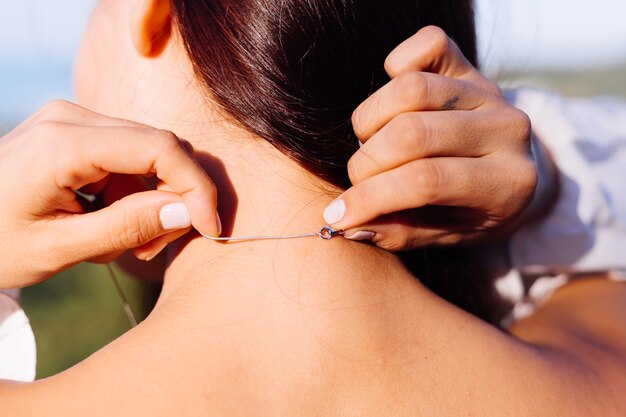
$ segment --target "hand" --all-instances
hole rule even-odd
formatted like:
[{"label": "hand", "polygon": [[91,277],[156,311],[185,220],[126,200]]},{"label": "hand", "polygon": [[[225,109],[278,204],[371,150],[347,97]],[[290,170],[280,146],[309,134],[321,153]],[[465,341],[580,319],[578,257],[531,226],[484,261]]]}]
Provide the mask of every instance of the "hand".
[{"label": "hand", "polygon": [[[192,225],[201,232],[216,236],[220,228],[216,210],[216,192],[214,184],[193,157],[191,145],[178,139],[173,133],[126,121],[102,116],[67,102],[53,102],[0,140],[0,228],[0,288],[25,286],[42,280],[81,261],[105,257],[144,245],[144,252],[163,246],[188,231]],[[122,192],[120,186],[111,188],[111,183],[120,180],[111,174],[156,175],[172,192],[155,190],[136,193]],[[110,206],[87,214],[76,195],[77,189],[90,193],[116,193],[120,199]]]},{"label": "hand", "polygon": [[362,103],[354,113],[352,120],[355,131],[362,145],[349,162],[348,171],[353,185],[325,210],[324,217],[332,227],[345,230],[345,236],[355,240],[370,240],[382,248],[396,251],[431,245],[448,245],[473,242],[479,239],[505,233],[519,218],[531,201],[537,182],[536,166],[531,152],[530,124],[527,116],[507,103],[498,87],[482,76],[464,57],[456,45],[437,27],[426,27],[398,47],[386,59],[385,68],[392,80]]}]

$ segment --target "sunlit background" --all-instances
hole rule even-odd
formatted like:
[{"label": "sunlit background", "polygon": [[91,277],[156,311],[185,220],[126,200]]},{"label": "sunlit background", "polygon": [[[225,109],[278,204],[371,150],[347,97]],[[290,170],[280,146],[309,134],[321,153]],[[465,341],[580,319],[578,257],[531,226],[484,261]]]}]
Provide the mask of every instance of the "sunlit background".
[{"label": "sunlit background", "polygon": [[[522,84],[531,84],[554,89],[569,95],[609,94],[626,96],[626,0],[571,1],[567,0],[477,0],[479,41],[483,71],[506,87]],[[72,61],[94,0],[0,0],[0,133],[6,132],[46,102],[55,98],[72,99],[71,84]],[[49,282],[24,292],[24,305],[33,321],[39,344],[39,378],[66,368],[127,329],[119,303],[102,267],[81,266]],[[126,280],[125,284],[135,294],[137,285]]]},{"label": "sunlit background", "polygon": [[[542,70],[575,72],[592,69],[618,68],[626,62],[626,1],[618,0],[573,1],[569,0],[477,0],[478,24],[483,69],[492,76],[503,73],[527,76]],[[94,0],[0,0],[0,113],[0,128],[6,128],[24,117],[47,100],[57,97],[71,98],[70,76],[73,56]]]}]

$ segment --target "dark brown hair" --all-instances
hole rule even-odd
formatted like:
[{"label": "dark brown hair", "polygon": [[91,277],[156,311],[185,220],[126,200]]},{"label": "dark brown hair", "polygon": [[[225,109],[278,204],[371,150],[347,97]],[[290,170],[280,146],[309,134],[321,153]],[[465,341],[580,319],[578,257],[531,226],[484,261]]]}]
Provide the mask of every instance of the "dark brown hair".
[{"label": "dark brown hair", "polygon": [[[472,63],[477,64],[473,6],[470,0],[171,0],[174,21],[182,36],[196,72],[217,104],[247,130],[264,139],[317,176],[343,188],[350,186],[346,166],[348,160],[358,147],[350,122],[352,111],[369,95],[390,80],[382,67],[386,56],[400,43],[426,25],[436,25],[444,29]],[[461,252],[439,252],[430,250],[404,255],[417,273],[428,279],[440,294],[465,308],[481,315],[479,304],[463,283],[459,288],[457,274],[468,275],[463,265],[467,265]]]}]

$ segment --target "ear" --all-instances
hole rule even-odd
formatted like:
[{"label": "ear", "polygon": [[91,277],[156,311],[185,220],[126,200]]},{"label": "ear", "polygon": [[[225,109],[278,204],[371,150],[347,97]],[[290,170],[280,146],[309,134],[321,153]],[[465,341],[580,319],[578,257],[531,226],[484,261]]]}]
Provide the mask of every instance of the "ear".
[{"label": "ear", "polygon": [[170,4],[169,0],[138,0],[132,15],[131,28],[131,32],[134,45],[138,53],[143,56],[153,58],[161,54],[171,37],[172,31],[172,24]]}]

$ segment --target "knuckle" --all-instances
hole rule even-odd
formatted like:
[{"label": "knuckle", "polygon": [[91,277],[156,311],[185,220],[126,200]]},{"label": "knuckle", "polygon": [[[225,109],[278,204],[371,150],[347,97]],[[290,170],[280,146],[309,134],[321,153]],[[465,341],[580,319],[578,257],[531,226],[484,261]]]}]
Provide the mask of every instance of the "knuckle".
[{"label": "knuckle", "polygon": [[401,73],[401,68],[400,62],[396,59],[392,59],[390,54],[385,60],[384,63],[384,68],[388,75],[389,74],[392,78],[395,77]]},{"label": "knuckle", "polygon": [[390,134],[393,141],[398,145],[398,149],[405,155],[414,155],[421,156],[425,151],[425,142],[424,140],[427,136],[427,127],[423,118],[419,115],[415,113],[406,113],[396,117],[390,124]]},{"label": "knuckle", "polygon": [[398,102],[415,104],[424,102],[428,96],[428,85],[425,76],[418,72],[409,72],[399,76],[393,81],[396,86],[394,93],[394,99]]},{"label": "knuckle", "polygon": [[166,130],[156,130],[155,136],[156,136],[160,146],[164,151],[173,152],[177,151],[182,149],[182,145],[177,135],[170,131]]},{"label": "knuckle", "polygon": [[510,117],[510,123],[515,133],[516,138],[517,138],[524,143],[528,144],[530,142],[531,128],[531,122],[529,116],[521,110],[514,109]]},{"label": "knuckle", "polygon": [[518,171],[513,175],[517,178],[518,183],[518,187],[525,192],[532,193],[537,186],[538,182],[538,178],[537,167],[532,161],[526,159],[520,163],[520,167],[516,170]]},{"label": "knuckle", "polygon": [[357,151],[357,154],[350,158],[347,165],[348,175],[350,180],[352,184],[357,184],[363,180],[362,169],[361,159],[357,155],[362,151]]},{"label": "knuckle", "polygon": [[[114,221],[109,229],[109,238],[113,247],[120,249],[133,249],[149,241],[150,239],[150,227],[145,223],[134,213],[125,212],[116,223]],[[112,208],[115,204],[111,206]]]},{"label": "knuckle", "polygon": [[139,246],[143,243],[141,231],[139,230],[129,228],[125,228],[118,236],[118,240],[119,244],[117,247],[125,249],[131,249]]},{"label": "knuckle", "polygon": [[430,41],[432,49],[437,52],[444,52],[448,50],[450,45],[450,39],[447,35],[444,30],[437,26],[431,25],[427,26],[420,31],[422,35]]},{"label": "knuckle", "polygon": [[64,100],[53,100],[42,107],[40,111],[40,115],[45,119],[52,120],[58,119],[62,117],[75,109],[76,105],[68,101]]},{"label": "knuckle", "polygon": [[351,120],[352,127],[355,134],[358,139],[362,139],[365,138],[365,126],[364,119],[362,116],[362,112],[363,112],[362,108],[365,104],[365,103],[360,106],[352,113]]},{"label": "knuckle", "polygon": [[472,66],[471,71],[479,75],[480,85],[484,92],[487,100],[502,103],[507,106],[510,106],[505,97],[503,91],[497,83],[490,80],[482,75],[477,69]]},{"label": "knuckle", "polygon": [[509,164],[508,176],[506,176],[508,183],[506,187],[502,187],[499,197],[499,204],[494,207],[499,207],[495,212],[504,217],[509,216],[510,214],[519,210],[531,200],[538,183],[538,175],[534,164],[531,160],[524,159],[524,160]]},{"label": "knuckle", "polygon": [[353,130],[357,138],[362,141],[368,139],[375,132],[372,132],[372,124],[371,119],[377,117],[375,116],[379,113],[382,107],[378,91],[369,97],[352,113],[351,122]]},{"label": "knuckle", "polygon": [[445,183],[443,173],[437,164],[429,161],[420,161],[420,164],[413,164],[411,167],[411,175],[414,180],[416,190],[418,190],[423,199],[425,204],[437,202],[441,192],[441,186]]}]

